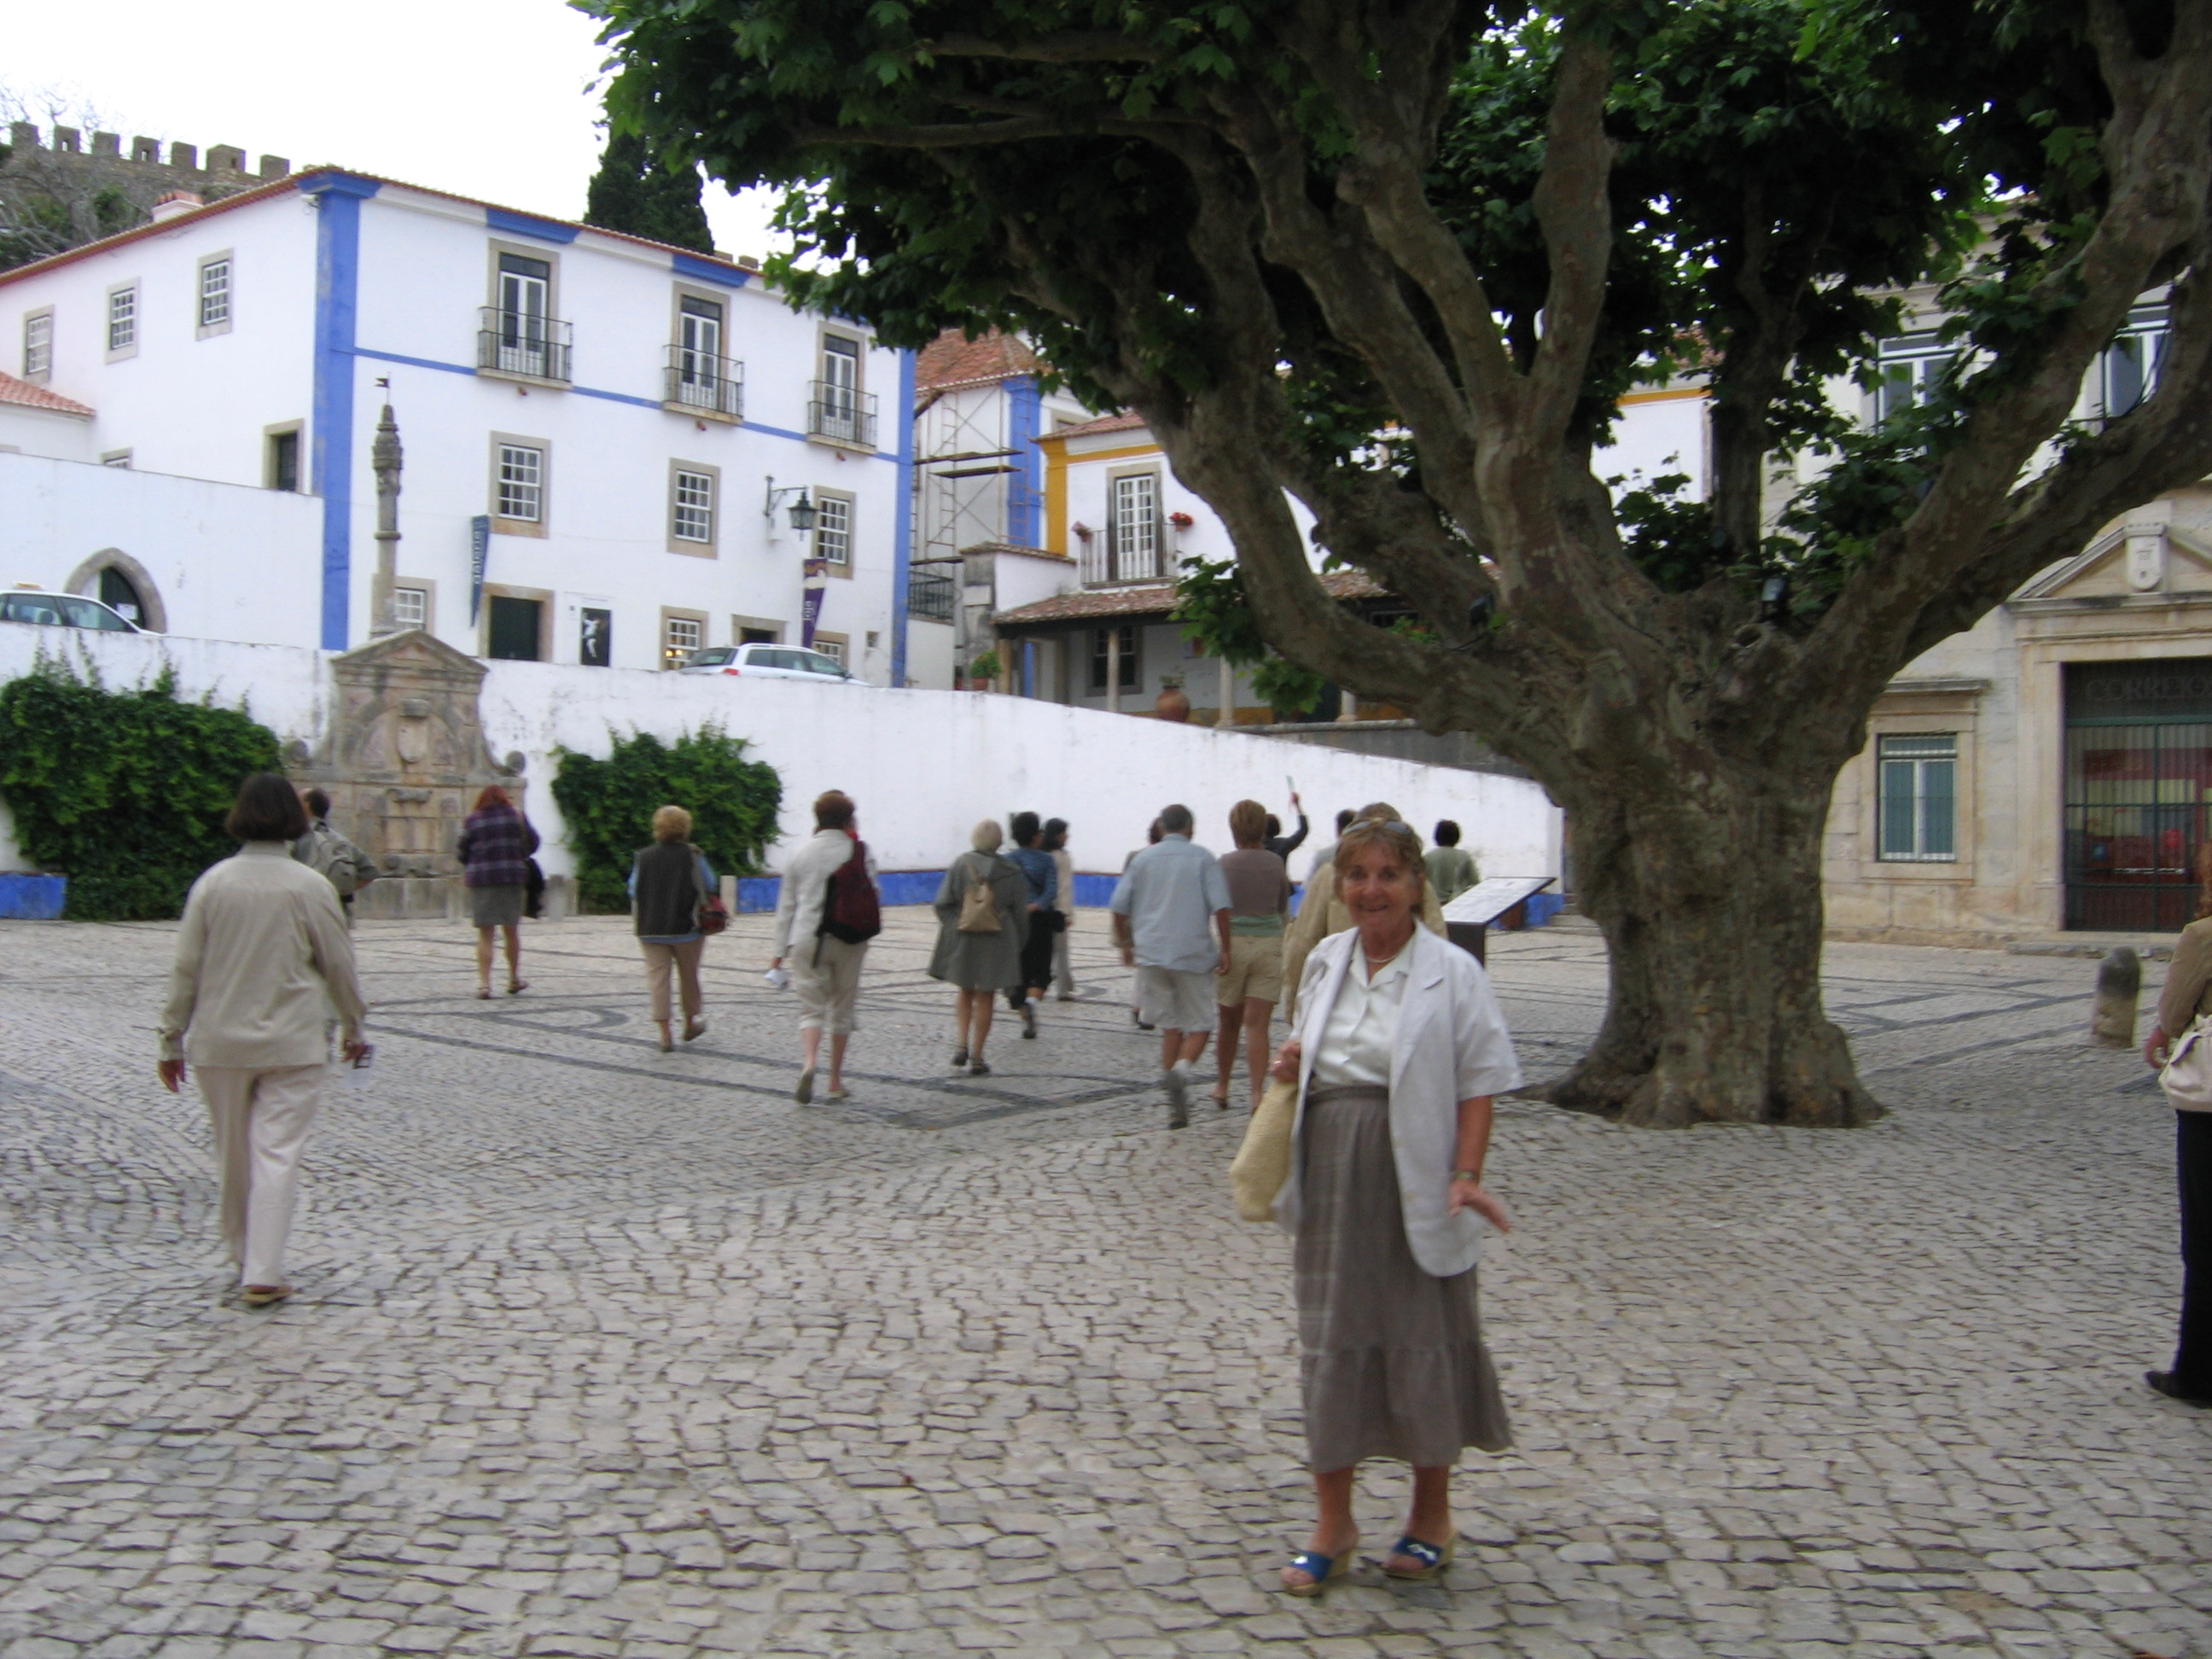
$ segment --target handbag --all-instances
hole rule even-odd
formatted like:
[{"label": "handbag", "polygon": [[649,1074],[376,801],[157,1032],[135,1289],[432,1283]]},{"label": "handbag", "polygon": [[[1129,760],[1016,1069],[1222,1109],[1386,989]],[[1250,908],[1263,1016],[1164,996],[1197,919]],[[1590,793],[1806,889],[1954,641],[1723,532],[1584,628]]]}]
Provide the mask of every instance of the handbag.
[{"label": "handbag", "polygon": [[990,884],[988,866],[979,875],[971,865],[971,882],[963,896],[957,927],[957,932],[971,934],[988,934],[1001,932],[1003,925],[999,915],[995,894]]},{"label": "handbag", "polygon": [[696,918],[697,926],[702,935],[717,935],[727,929],[729,915],[720,896],[716,895],[704,897],[699,902]]},{"label": "handbag", "polygon": [[1289,1176],[1294,1131],[1300,1095],[1300,1084],[1272,1078],[1250,1121],[1229,1173],[1232,1194],[1240,1218],[1249,1223],[1262,1224],[1273,1219],[1273,1206]]},{"label": "handbag", "polygon": [[2212,1015],[2199,1014],[2172,1046],[2167,1061],[2159,1073],[2159,1083],[2174,1108],[2184,1110],[2212,1110]]}]

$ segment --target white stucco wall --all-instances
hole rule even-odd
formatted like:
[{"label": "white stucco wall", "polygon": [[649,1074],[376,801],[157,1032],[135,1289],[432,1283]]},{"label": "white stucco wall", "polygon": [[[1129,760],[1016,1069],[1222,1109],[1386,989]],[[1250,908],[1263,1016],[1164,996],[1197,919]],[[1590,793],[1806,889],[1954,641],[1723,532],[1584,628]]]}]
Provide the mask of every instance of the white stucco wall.
[{"label": "white stucco wall", "polygon": [[83,417],[0,402],[0,453],[15,453],[75,460],[95,460],[92,421]]},{"label": "white stucco wall", "polygon": [[[717,719],[779,771],[785,787],[782,851],[811,831],[809,802],[824,788],[842,787],[857,798],[864,834],[884,868],[939,868],[965,847],[975,821],[1026,809],[1068,819],[1078,870],[1115,872],[1161,806],[1180,800],[1197,814],[1200,842],[1226,850],[1228,807],[1247,795],[1285,812],[1287,776],[1294,777],[1322,836],[1336,809],[1387,799],[1416,824],[1453,817],[1487,872],[1502,875],[1559,872],[1560,817],[1535,783],[989,694],[884,690],[499,661],[489,665],[480,702],[491,751],[525,754],[530,810],[549,844],[542,858],[550,874],[571,868],[549,787],[558,747],[605,753],[611,732],[649,731],[667,738]],[[143,636],[100,636],[16,625],[0,627],[0,681],[27,671],[37,648],[82,650],[112,685],[137,684],[172,663],[183,695],[240,699],[283,739],[319,739],[327,708],[326,656],[310,650]]]}]

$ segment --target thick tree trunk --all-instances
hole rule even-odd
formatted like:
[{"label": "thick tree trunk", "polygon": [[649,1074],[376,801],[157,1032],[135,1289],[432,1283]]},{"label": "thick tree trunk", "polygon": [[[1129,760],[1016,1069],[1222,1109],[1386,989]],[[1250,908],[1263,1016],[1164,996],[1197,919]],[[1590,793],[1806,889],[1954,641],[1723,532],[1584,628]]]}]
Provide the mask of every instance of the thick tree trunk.
[{"label": "thick tree trunk", "polygon": [[1882,1116],[1883,1109],[1859,1083],[1844,1034],[1825,1015],[1819,979],[1823,935],[1820,855],[1833,770],[1815,776],[1712,770],[1660,799],[1568,801],[1580,907],[1601,926],[1610,952],[1610,1006],[1597,1041],[1577,1066],[1544,1091],[1553,1103],[1644,1127],[1685,1127],[1705,1121],[1855,1127]]}]

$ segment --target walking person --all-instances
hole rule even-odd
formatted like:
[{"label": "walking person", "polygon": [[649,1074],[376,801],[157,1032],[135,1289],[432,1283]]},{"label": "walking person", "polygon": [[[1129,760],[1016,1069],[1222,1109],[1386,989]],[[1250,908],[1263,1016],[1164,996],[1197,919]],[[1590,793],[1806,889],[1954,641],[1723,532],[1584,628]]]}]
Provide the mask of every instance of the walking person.
[{"label": "walking person", "polygon": [[343,1056],[358,1062],[368,1052],[360,1030],[366,1012],[344,918],[331,883],[293,856],[293,845],[308,829],[306,810],[288,779],[263,773],[246,779],[225,823],[241,849],[201,874],[186,896],[167,1003],[159,1018],[159,1079],[172,1093],[179,1091],[191,1066],[209,1113],[221,1179],[222,1228],[248,1307],[267,1307],[292,1295],[283,1263],[296,1198],[299,1161],[319,1109],[329,1056],[325,1007],[337,1010]]},{"label": "walking person", "polygon": [[293,844],[293,856],[325,877],[338,895],[349,927],[353,921],[354,894],[377,876],[374,865],[366,854],[328,823],[331,802],[327,793],[317,787],[301,792],[301,797],[309,824],[307,831]]},{"label": "walking person", "polygon": [[[2160,1395],[2198,1407],[2212,1408],[2212,1109],[2174,1097],[2183,1285],[2176,1353],[2168,1369],[2145,1372],[2147,1384]],[[2144,1046],[2144,1058],[2153,1067],[2163,1066],[2170,1044],[2189,1031],[2199,1016],[2212,1012],[2212,916],[2194,921],[2183,930],[2175,945],[2158,1007],[2157,1023]],[[2198,1041],[2212,1042],[2211,1033]]]},{"label": "walking person", "polygon": [[1289,857],[1307,840],[1310,831],[1310,823],[1303,810],[1302,799],[1294,789],[1290,796],[1298,827],[1295,834],[1286,837],[1282,835],[1280,821],[1273,814],[1267,814],[1262,847],[1285,861],[1287,869]]},{"label": "walking person", "polygon": [[855,1022],[857,993],[869,942],[880,930],[880,897],[874,860],[858,835],[855,803],[842,791],[830,790],[814,801],[815,834],[793,853],[783,869],[775,920],[772,969],[782,967],[787,956],[801,1010],[802,1069],[793,1097],[803,1106],[812,1100],[823,1036],[830,1039],[830,1070],[824,1101],[839,1103],[848,1099],[842,1069]]},{"label": "walking person", "polygon": [[[1157,1028],[1146,1019],[1141,1001],[1141,984],[1133,975],[1131,1011],[1133,1021],[1139,1030],[1150,1031]],[[1162,840],[1164,832],[1160,820],[1157,817],[1147,827],[1147,847],[1157,846]],[[1122,875],[1126,875],[1132,864],[1144,849],[1139,848],[1125,856]]]},{"label": "walking person", "polygon": [[1281,991],[1283,946],[1291,885],[1283,859],[1263,843],[1267,815],[1261,803],[1248,799],[1235,804],[1228,817],[1237,849],[1218,860],[1232,900],[1228,969],[1217,979],[1215,994],[1220,1024],[1217,1082],[1212,1096],[1217,1109],[1225,1109],[1242,1036],[1254,1109],[1264,1091],[1270,1018]]},{"label": "walking person", "polygon": [[694,822],[691,814],[681,805],[665,805],[656,810],[652,821],[653,844],[636,851],[628,884],[632,902],[634,927],[644,959],[651,1017],[659,1029],[659,1048],[665,1054],[673,1048],[670,978],[674,975],[685,1021],[683,1041],[691,1042],[706,1031],[700,973],[705,934],[701,920],[702,907],[718,890],[714,874],[701,850],[689,842]]},{"label": "walking person", "polygon": [[539,837],[501,787],[490,785],[481,791],[460,834],[457,852],[464,868],[464,883],[471,901],[471,920],[478,933],[477,956],[480,1000],[490,1000],[495,931],[503,932],[510,996],[528,988],[519,972],[520,926],[525,906],[530,857],[538,848]]},{"label": "walking person", "polygon": [[957,1036],[951,1067],[977,1077],[991,1073],[983,1052],[992,1024],[994,997],[1021,975],[1021,951],[1028,933],[1030,884],[1021,870],[998,852],[1005,839],[999,823],[986,818],[971,833],[971,851],[951,861],[933,904],[939,921],[939,933],[928,970],[931,976],[957,986],[956,1020]]},{"label": "walking person", "polygon": [[1072,856],[1067,848],[1068,823],[1056,817],[1046,820],[1042,845],[1053,858],[1059,895],[1060,925],[1054,931],[1052,964],[1057,1000],[1063,1002],[1076,1000],[1077,987],[1072,969],[1071,940],[1074,908],[1074,872]]},{"label": "walking person", "polygon": [[[1337,894],[1333,865],[1336,848],[1325,849],[1328,862],[1317,864],[1297,915],[1285,931],[1283,981],[1290,994],[1285,1015],[1295,1024],[1298,1013],[1303,971],[1310,953],[1325,938],[1340,933],[1353,925],[1353,917]],[[1425,879],[1419,896],[1420,923],[1441,938],[1447,935],[1440,903]],[[1419,839],[1391,804],[1376,801],[1352,816],[1355,822],[1398,823],[1419,848]]]},{"label": "walking person", "polygon": [[1332,860],[1336,895],[1355,917],[1352,927],[1319,944],[1307,963],[1301,1016],[1274,1060],[1273,1075],[1301,1086],[1290,1175],[1273,1204],[1276,1221],[1293,1235],[1305,1434],[1319,1513],[1309,1543],[1281,1574],[1291,1595],[1311,1597],[1347,1571],[1359,1537],[1351,1506],[1357,1465],[1373,1457],[1413,1466],[1412,1513],[1382,1566],[1395,1579],[1433,1580],[1454,1553],[1449,1477],[1464,1446],[1498,1452],[1511,1442],[1507,1414],[1480,1328],[1476,1267],[1484,1224],[1509,1231],[1507,1211],[1481,1183],[1497,1094],[1520,1085],[1522,1075],[1490,981],[1479,963],[1419,924],[1425,878],[1419,840],[1403,823],[1368,820],[1346,830]]},{"label": "walking person", "polygon": [[1458,823],[1446,818],[1435,824],[1434,844],[1423,857],[1428,884],[1439,906],[1447,905],[1460,894],[1480,883],[1480,867],[1472,854],[1460,845],[1462,832]]},{"label": "walking person", "polygon": [[1188,1085],[1215,1024],[1214,976],[1230,969],[1231,936],[1231,891],[1216,856],[1192,842],[1193,817],[1186,805],[1164,807],[1158,817],[1161,840],[1133,857],[1111,899],[1114,931],[1124,964],[1136,969],[1141,1022],[1158,1026],[1162,1033],[1162,1080],[1171,1130],[1187,1127]]},{"label": "walking person", "polygon": [[1043,829],[1036,812],[1024,811],[1015,814],[1010,823],[1015,848],[1008,858],[1023,873],[1028,884],[1028,930],[1020,957],[1018,981],[1007,987],[1008,1003],[1021,1018],[1024,1039],[1034,1039],[1036,1034],[1036,1004],[1050,985],[1052,943],[1059,930],[1057,865],[1042,844]]}]

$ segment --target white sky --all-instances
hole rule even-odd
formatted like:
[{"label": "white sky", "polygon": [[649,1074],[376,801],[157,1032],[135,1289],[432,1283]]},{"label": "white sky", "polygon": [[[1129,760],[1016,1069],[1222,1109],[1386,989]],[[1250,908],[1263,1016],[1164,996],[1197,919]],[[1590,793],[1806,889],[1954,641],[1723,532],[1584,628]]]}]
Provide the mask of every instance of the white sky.
[{"label": "white sky", "polygon": [[[264,153],[286,156],[296,168],[326,162],[564,219],[580,219],[600,149],[598,23],[556,0],[380,0],[374,5],[321,0],[230,0],[219,7],[162,0],[102,0],[101,4],[9,5],[0,87],[32,103],[44,139],[46,94],[93,109],[128,143],[137,135],[198,145],[235,144],[248,151],[250,170]],[[717,245],[727,253],[768,253],[772,203],[758,192],[735,200],[710,183],[704,201]]]}]

